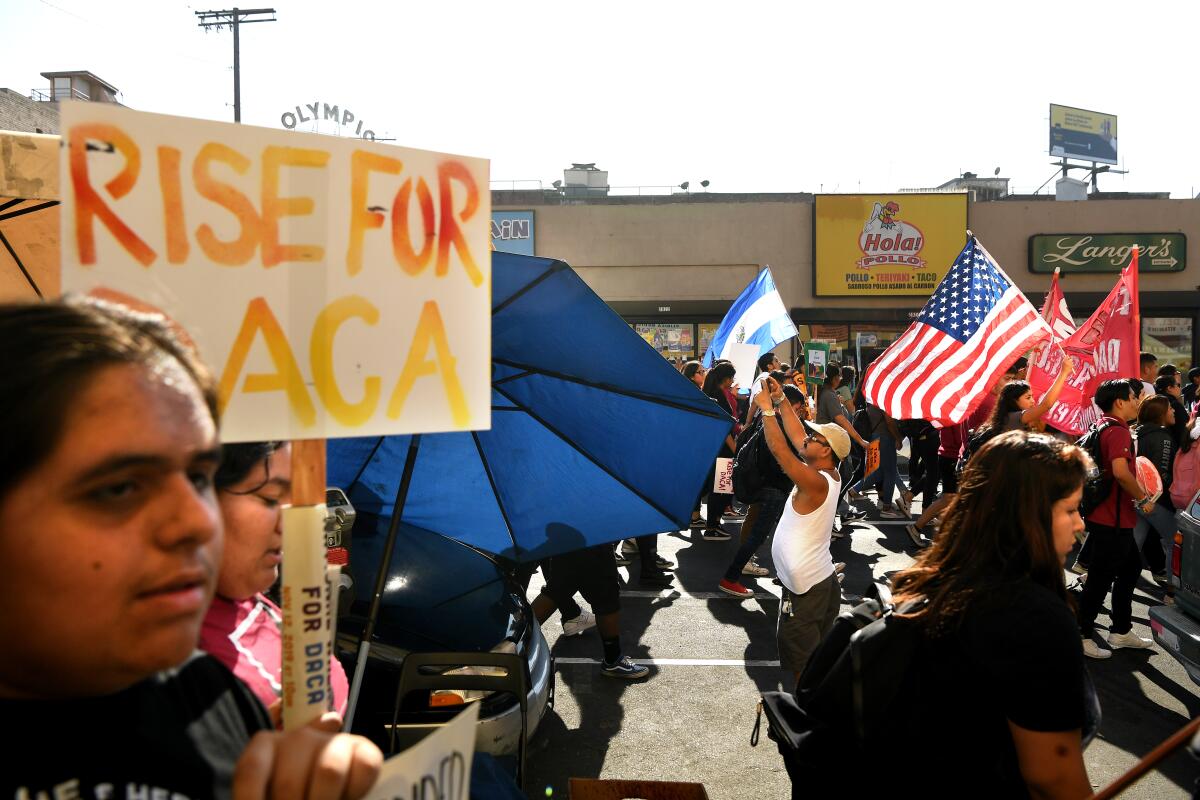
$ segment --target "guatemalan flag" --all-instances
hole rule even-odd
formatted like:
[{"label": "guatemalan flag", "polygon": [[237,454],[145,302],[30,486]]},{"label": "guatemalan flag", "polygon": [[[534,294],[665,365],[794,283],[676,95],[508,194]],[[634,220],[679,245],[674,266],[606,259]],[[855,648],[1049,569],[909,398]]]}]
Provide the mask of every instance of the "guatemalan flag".
[{"label": "guatemalan flag", "polygon": [[706,368],[711,366],[714,360],[729,357],[729,346],[742,343],[759,346],[759,356],[770,351],[774,346],[797,335],[797,330],[789,315],[775,286],[769,267],[764,267],[756,277],[736,299],[723,320],[704,355],[703,364]]},{"label": "guatemalan flag", "polygon": [[879,356],[868,370],[863,385],[866,400],[896,419],[925,419],[941,427],[960,423],[976,408],[1005,369],[1031,348],[1052,335],[1048,323],[972,235],[967,243],[911,327]]}]

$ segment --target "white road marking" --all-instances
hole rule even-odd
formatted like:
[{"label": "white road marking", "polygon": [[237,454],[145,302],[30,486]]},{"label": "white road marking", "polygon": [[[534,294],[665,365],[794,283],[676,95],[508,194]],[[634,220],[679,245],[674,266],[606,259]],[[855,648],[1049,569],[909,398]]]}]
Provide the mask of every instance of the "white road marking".
[{"label": "white road marking", "polygon": [[700,600],[722,599],[735,600],[752,599],[779,600],[778,587],[774,587],[776,592],[766,591],[757,591],[752,597],[740,598],[721,592],[686,592],[678,589],[648,590],[623,590],[619,593],[621,597],[657,599],[667,599],[682,598]]},{"label": "white road marking", "polygon": [[[695,666],[708,667],[715,666],[780,668],[780,662],[776,660],[707,659],[691,659],[659,658],[639,659],[635,658],[630,660],[635,664],[650,666]],[[578,665],[601,665],[601,661],[589,658],[571,657],[555,657],[556,664]]]}]

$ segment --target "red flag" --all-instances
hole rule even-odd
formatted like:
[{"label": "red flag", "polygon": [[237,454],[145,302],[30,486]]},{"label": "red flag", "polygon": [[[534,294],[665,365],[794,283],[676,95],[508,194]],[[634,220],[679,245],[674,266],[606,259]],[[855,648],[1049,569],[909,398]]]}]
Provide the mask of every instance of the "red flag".
[{"label": "red flag", "polygon": [[914,322],[872,365],[864,379],[863,388],[868,401],[896,419],[925,419],[941,426],[953,425],[967,419],[999,376],[1022,354],[1051,335],[1050,327],[976,239],[972,236]]},{"label": "red flag", "polygon": [[[1058,402],[1044,418],[1046,424],[1073,435],[1082,435],[1102,414],[1092,401],[1097,387],[1105,380],[1137,377],[1140,370],[1140,316],[1138,296],[1138,250],[1136,246],[1131,249],[1131,260],[1106,299],[1087,321],[1062,342],[1062,348],[1075,360],[1075,371],[1065,386]],[[1034,382],[1034,373],[1030,370],[1030,381],[1035,394],[1044,393],[1058,373],[1055,366],[1040,389]],[[1056,280],[1050,291],[1056,291]]]},{"label": "red flag", "polygon": [[[1050,289],[1046,296],[1041,313],[1053,331],[1053,336],[1033,352],[1028,373],[1028,378],[1034,397],[1040,400],[1054,383],[1062,366],[1063,356],[1061,345],[1077,330],[1059,283],[1059,271],[1056,267]],[[1083,395],[1081,388],[1069,382],[1063,386],[1058,400],[1044,418],[1047,423],[1059,429],[1075,414],[1076,407],[1082,403]],[[1083,360],[1075,355],[1075,377],[1079,376],[1083,366]]]}]

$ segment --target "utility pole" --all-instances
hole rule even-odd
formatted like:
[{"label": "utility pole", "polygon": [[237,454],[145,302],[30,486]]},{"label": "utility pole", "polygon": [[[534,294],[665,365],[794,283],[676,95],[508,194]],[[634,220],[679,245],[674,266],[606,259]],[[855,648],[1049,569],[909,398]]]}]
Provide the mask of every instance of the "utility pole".
[{"label": "utility pole", "polygon": [[[225,10],[196,11],[195,13],[199,20],[198,25],[204,29],[213,28],[219,29],[225,26],[231,27],[233,32],[234,109],[234,122],[241,122],[240,105],[240,48],[239,25],[254,22],[274,22],[276,10],[272,8],[258,9],[242,9],[234,8]],[[264,18],[269,14],[271,18]]]}]

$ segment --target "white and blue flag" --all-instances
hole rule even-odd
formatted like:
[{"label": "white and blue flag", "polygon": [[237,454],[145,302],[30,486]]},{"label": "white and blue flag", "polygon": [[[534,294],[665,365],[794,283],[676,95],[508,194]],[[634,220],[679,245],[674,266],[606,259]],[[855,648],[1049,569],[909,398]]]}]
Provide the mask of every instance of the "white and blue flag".
[{"label": "white and blue flag", "polygon": [[759,346],[759,356],[770,351],[774,346],[797,335],[797,330],[787,311],[775,286],[769,267],[764,267],[756,277],[736,299],[727,313],[704,355],[703,364],[707,369],[717,359],[729,357],[730,346],[743,343]]}]

